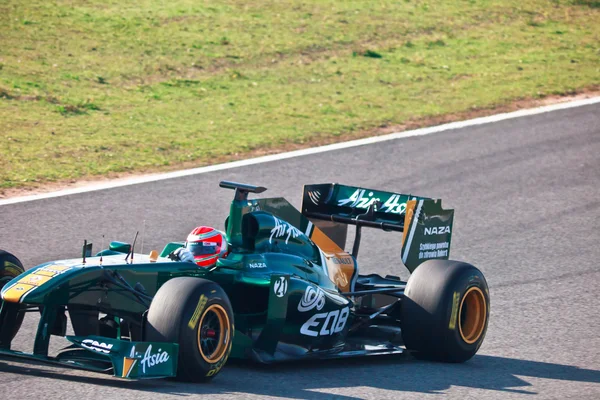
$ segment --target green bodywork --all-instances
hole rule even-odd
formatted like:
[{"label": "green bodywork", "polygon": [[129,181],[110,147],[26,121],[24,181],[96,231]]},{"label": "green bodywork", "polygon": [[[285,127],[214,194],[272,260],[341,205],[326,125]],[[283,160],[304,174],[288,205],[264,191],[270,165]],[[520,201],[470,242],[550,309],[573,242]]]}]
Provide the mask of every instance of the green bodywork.
[{"label": "green bodywork", "polygon": [[[210,268],[199,268],[196,264],[169,260],[166,256],[185,243],[174,242],[167,244],[157,259],[139,253],[127,254],[132,248],[127,243],[113,242],[109,248],[92,257],[52,261],[30,269],[5,285],[1,292],[3,300],[0,318],[0,353],[102,371],[111,370],[117,377],[142,378],[173,376],[177,373],[177,343],[150,343],[144,341],[145,314],[154,295],[166,281],[176,277],[204,278],[218,283],[227,293],[234,311],[235,331],[231,357],[270,362],[312,357],[321,358],[371,354],[389,354],[402,352],[397,346],[373,344],[368,352],[364,347],[353,347],[348,345],[351,328],[355,324],[357,305],[353,296],[344,295],[330,277],[323,252],[310,238],[319,223],[318,213],[381,224],[382,229],[402,232],[407,226],[410,230],[403,235],[402,255],[407,254],[405,263],[411,270],[435,253],[428,253],[427,258],[415,250],[425,242],[434,247],[446,242],[448,251],[452,226],[452,210],[441,210],[441,203],[430,199],[332,184],[305,186],[302,213],[282,198],[247,199],[248,192],[260,193],[261,189],[245,185],[241,189],[231,184],[227,188],[237,189],[226,224],[226,230],[231,252]],[[42,310],[32,354],[12,351],[8,322],[23,307]],[[66,338],[74,344],[55,357],[48,356],[49,335],[65,336],[66,312],[68,312],[76,336]],[[405,209],[411,206],[410,199],[414,202],[416,218],[407,219]],[[387,281],[387,285],[397,287],[397,296],[401,295],[405,282]],[[425,235],[425,228],[444,226],[444,232]],[[364,280],[363,288],[378,287],[372,280]],[[372,205],[371,215],[356,218]],[[434,254],[437,258],[449,258],[447,251]],[[359,275],[354,271],[352,289]],[[158,360],[163,352],[162,361],[151,364],[150,360]]]}]

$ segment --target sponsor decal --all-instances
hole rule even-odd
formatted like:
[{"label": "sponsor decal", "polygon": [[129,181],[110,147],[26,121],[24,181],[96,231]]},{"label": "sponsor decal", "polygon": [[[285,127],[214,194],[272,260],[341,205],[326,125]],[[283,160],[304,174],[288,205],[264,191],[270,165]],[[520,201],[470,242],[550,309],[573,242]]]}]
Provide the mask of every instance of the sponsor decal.
[{"label": "sponsor decal", "polygon": [[[372,204],[378,201],[382,201],[379,197],[373,197],[374,193],[372,191],[368,191],[364,189],[357,189],[349,198],[340,200],[338,202],[338,206],[344,206],[361,209],[367,209]],[[406,202],[401,202],[402,195],[398,194],[392,194],[382,205],[378,211],[395,214],[403,214],[406,210]]]},{"label": "sponsor decal", "polygon": [[425,227],[424,230],[424,235],[436,235],[450,233],[450,227],[448,226],[443,226],[439,227]]},{"label": "sponsor decal", "polygon": [[96,341],[92,339],[86,339],[81,342],[82,347],[101,353],[108,354],[111,350],[113,346],[113,344],[108,344],[101,342]]},{"label": "sponsor decal", "polygon": [[260,211],[261,209],[260,205],[255,201],[252,201],[252,200],[248,202],[249,212]]},{"label": "sponsor decal", "polygon": [[[150,344],[146,350],[143,357],[140,361],[142,368],[142,374],[146,374],[146,367],[150,369],[155,366],[168,362],[170,358],[168,353],[160,348],[158,349],[157,353],[152,354],[152,345]],[[131,350],[129,358],[138,358],[140,354],[136,352],[135,345]]]},{"label": "sponsor decal", "polygon": [[249,263],[248,263],[247,267],[252,269],[261,268],[267,268],[267,267],[266,263],[262,262],[251,262]]},{"label": "sponsor decal", "polygon": [[[137,359],[126,357],[124,357],[123,364],[123,368],[122,377],[127,378],[130,374],[133,369],[133,368],[137,361]],[[135,348],[131,349],[134,350]]]},{"label": "sponsor decal", "polygon": [[338,257],[334,256],[332,257],[328,257],[329,261],[330,260],[335,264],[353,265],[354,263],[351,257]]},{"label": "sponsor decal", "polygon": [[54,272],[58,274],[63,273],[73,268],[71,267],[73,266],[59,265],[49,265],[39,269],[45,271]]},{"label": "sponsor decal", "polygon": [[231,347],[230,346],[227,352],[221,360],[217,362],[216,366],[207,373],[206,376],[209,377],[216,375],[222,368],[226,363],[231,351]]},{"label": "sponsor decal", "polygon": [[303,297],[298,305],[298,312],[304,312],[309,311],[315,308],[320,311],[324,307],[326,299],[325,298],[325,294],[323,290],[309,285],[306,289]]},{"label": "sponsor decal", "polygon": [[406,202],[400,202],[401,195],[397,194],[393,194],[383,205],[380,211],[384,211],[386,213],[400,214],[404,214],[406,210],[407,204]]},{"label": "sponsor decal", "polygon": [[419,243],[419,259],[426,259],[441,258],[448,257],[449,253],[449,242],[442,242],[438,243]]},{"label": "sponsor decal", "polygon": [[454,292],[453,297],[452,309],[451,314],[449,325],[449,329],[454,330],[455,331],[457,318],[459,301],[460,297],[460,293],[458,292]]},{"label": "sponsor decal", "polygon": [[286,236],[285,242],[287,245],[290,238],[291,237],[295,238],[303,234],[300,230],[288,223],[275,217],[273,217],[275,225],[273,229],[271,230],[271,234],[269,239],[269,243],[272,243],[273,238],[277,239]]},{"label": "sponsor decal", "polygon": [[[215,368],[210,370],[206,375],[208,377],[214,376],[216,374],[220,371],[225,364],[225,362],[224,362],[222,363],[221,363]],[[226,361],[227,358],[225,358],[225,361]]]},{"label": "sponsor decal", "polygon": [[203,310],[204,310],[205,307],[208,299],[205,295],[201,295],[196,308],[193,314],[188,323],[188,327],[193,330],[194,330]]},{"label": "sponsor decal", "polygon": [[326,313],[319,313],[315,314],[307,321],[302,326],[300,332],[301,334],[313,337],[332,335],[343,331],[349,315],[349,307],[345,307],[340,310],[336,310]]},{"label": "sponsor decal", "polygon": [[276,296],[281,298],[282,297],[287,293],[288,286],[288,282],[286,278],[287,277],[282,276],[277,279],[274,283],[273,289]]},{"label": "sponsor decal", "polygon": [[326,272],[329,277],[336,285],[340,290],[345,291],[350,290],[349,284],[356,272],[356,265],[353,257],[346,253],[338,252],[340,253],[328,253],[324,254],[324,262],[327,267]]},{"label": "sponsor decal", "polygon": [[333,281],[339,289],[340,288],[345,288],[347,287],[349,283],[348,278],[344,272],[338,270],[334,275]]},{"label": "sponsor decal", "polygon": [[39,269],[34,272],[35,274],[40,275],[51,277],[53,277],[57,275],[59,275],[73,268],[72,266],[58,265],[49,265]]},{"label": "sponsor decal", "polygon": [[353,277],[356,277],[356,266],[354,258],[347,253],[329,253],[325,255],[325,261],[327,265],[327,273],[332,281],[343,291],[346,291],[351,289]]},{"label": "sponsor decal", "polygon": [[369,192],[367,196],[365,196],[366,190],[364,189],[357,189],[349,198],[340,200],[338,202],[338,206],[346,206],[354,208],[366,209],[373,203],[381,200],[378,198],[373,198],[373,192]]},{"label": "sponsor decal", "polygon": [[308,191],[307,193],[309,198],[313,204],[318,205],[319,205],[319,202],[321,195],[320,191],[316,190],[314,191]]},{"label": "sponsor decal", "polygon": [[42,275],[38,275],[37,271],[33,273],[23,277],[24,278],[19,279],[19,283],[30,285],[37,287],[38,287],[50,280],[52,277]]}]

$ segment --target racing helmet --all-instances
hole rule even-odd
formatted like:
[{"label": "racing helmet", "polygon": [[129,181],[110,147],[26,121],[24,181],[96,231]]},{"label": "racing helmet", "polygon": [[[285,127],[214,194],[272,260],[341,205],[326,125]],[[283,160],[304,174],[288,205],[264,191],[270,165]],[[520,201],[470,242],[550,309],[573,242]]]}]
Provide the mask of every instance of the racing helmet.
[{"label": "racing helmet", "polygon": [[211,227],[203,226],[199,226],[192,231],[188,236],[184,247],[190,251],[194,255],[194,260],[199,267],[209,267],[214,265],[219,258],[226,256],[228,249],[228,245],[224,233]]}]

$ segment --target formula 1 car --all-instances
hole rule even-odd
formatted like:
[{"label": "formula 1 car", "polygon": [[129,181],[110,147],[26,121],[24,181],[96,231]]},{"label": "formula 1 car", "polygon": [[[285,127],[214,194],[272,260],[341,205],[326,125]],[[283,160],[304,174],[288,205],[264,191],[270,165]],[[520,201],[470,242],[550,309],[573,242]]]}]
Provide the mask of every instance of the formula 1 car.
[{"label": "formula 1 car", "polygon": [[[0,314],[0,355],[40,361],[101,372],[132,379],[172,377],[188,381],[206,381],[217,375],[229,357],[250,359],[265,363],[304,359],[322,359],[403,353],[408,350],[419,357],[450,362],[464,362],[473,356],[482,344],[489,321],[489,291],[483,274],[471,264],[448,260],[454,211],[441,209],[441,200],[334,184],[305,185],[301,213],[283,198],[248,199],[249,193],[260,194],[266,188],[224,181],[219,186],[236,190],[225,225],[230,252],[212,267],[202,268],[191,262],[174,261],[167,257],[184,243],[167,243],[160,256],[156,250],[147,255],[135,253],[135,243],[114,242],[92,257],[91,245],[85,243],[82,257],[45,263],[25,271],[16,256],[0,250],[1,309]],[[411,273],[407,283],[395,276],[359,275],[357,263],[362,227],[402,233],[400,258]],[[41,313],[32,353],[10,349],[26,312]],[[48,355],[50,335],[64,336],[72,344],[52,356]],[[356,226],[352,253],[344,252],[348,224]],[[67,313],[75,335],[66,335]]]}]

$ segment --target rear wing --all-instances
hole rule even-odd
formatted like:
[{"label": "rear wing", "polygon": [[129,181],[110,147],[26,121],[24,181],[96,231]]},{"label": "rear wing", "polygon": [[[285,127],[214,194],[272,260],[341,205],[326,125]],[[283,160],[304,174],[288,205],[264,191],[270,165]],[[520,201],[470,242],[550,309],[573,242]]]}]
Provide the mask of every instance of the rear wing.
[{"label": "rear wing", "polygon": [[431,259],[448,259],[449,255],[454,210],[443,210],[440,200],[405,194],[328,183],[305,185],[302,202],[302,214],[306,217],[341,248],[345,248],[347,235],[347,225],[356,225],[356,234],[352,254],[355,258],[358,254],[362,227],[368,227],[391,231],[402,232],[401,253],[402,261],[411,272],[424,261]]}]

